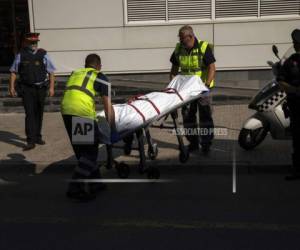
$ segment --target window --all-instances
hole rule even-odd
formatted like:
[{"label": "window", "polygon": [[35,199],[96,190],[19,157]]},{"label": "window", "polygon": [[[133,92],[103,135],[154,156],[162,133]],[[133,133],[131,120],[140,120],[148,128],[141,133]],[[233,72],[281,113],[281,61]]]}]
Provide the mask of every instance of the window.
[{"label": "window", "polygon": [[127,8],[128,22],[141,21],[165,21],[166,19],[166,1],[164,0],[127,0]]},{"label": "window", "polygon": [[184,0],[186,1],[178,0],[169,0],[168,2],[167,0],[168,6],[168,16],[169,20],[191,19],[208,19],[212,18],[211,13],[211,0]]},{"label": "window", "polygon": [[300,1],[298,0],[261,0],[260,15],[263,16],[283,15],[299,15],[300,13]]},{"label": "window", "polygon": [[300,16],[300,0],[124,0],[125,2],[127,17],[126,23],[153,22],[165,23],[183,20],[216,20],[222,18],[239,18],[243,17],[256,18],[262,18],[270,16],[278,16],[285,15]]},{"label": "window", "polygon": [[215,3],[216,9],[215,7],[216,18],[237,17],[257,17],[258,15],[258,1],[256,0],[216,0]]}]

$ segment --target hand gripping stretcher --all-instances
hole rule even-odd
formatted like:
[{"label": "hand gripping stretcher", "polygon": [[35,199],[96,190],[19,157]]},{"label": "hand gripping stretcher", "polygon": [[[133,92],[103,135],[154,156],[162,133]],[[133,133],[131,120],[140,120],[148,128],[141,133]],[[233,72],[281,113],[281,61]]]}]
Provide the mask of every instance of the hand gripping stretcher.
[{"label": "hand gripping stretcher", "polygon": [[[173,129],[177,130],[178,126],[178,114],[177,110],[202,97],[203,94],[209,90],[206,87],[199,76],[186,76],[178,75],[172,80],[164,91],[160,92],[154,92],[144,95],[135,96],[127,103],[113,105],[115,116],[115,121],[116,127],[121,139],[125,139],[131,135],[136,134],[140,161],[139,168],[140,173],[146,172],[149,178],[159,178],[159,169],[152,167],[146,168],[145,137],[148,145],[148,157],[152,160],[156,159],[158,152],[157,144],[152,141],[149,129],[151,127],[158,127],[162,129]],[[113,147],[119,148],[119,146],[110,143],[110,128],[105,118],[104,111],[97,113],[100,136],[100,143],[106,144],[107,154],[107,168],[111,168],[114,163],[120,178],[127,178],[129,174],[129,166],[124,163],[118,163],[114,161],[112,151]],[[189,153],[183,142],[181,133],[176,133],[179,146],[179,160],[183,163],[187,161],[189,157]],[[163,122],[159,127],[152,124],[166,117],[171,114],[174,126],[164,126]],[[124,147],[124,153],[130,155],[130,149]]]}]

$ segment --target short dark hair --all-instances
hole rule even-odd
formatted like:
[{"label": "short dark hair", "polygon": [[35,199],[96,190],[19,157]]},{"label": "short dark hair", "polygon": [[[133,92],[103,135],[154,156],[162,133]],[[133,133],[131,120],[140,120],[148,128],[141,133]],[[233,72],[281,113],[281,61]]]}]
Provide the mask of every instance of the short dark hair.
[{"label": "short dark hair", "polygon": [[183,25],[185,26],[182,26],[179,30],[178,36],[181,37],[179,36],[185,35],[194,36],[194,32],[192,27],[188,25]]},{"label": "short dark hair", "polygon": [[90,67],[95,68],[100,65],[101,65],[101,59],[99,55],[95,54],[90,54],[86,57],[85,62],[85,66],[86,68]]},{"label": "short dark hair", "polygon": [[298,43],[299,45],[300,41],[300,30],[298,29],[294,29],[292,33],[291,34],[291,38],[292,36],[293,43]]}]

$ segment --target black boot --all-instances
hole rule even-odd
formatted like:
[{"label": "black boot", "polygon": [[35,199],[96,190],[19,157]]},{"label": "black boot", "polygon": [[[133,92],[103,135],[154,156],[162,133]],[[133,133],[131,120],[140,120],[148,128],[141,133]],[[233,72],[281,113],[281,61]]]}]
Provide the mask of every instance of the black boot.
[{"label": "black boot", "polygon": [[75,201],[84,202],[86,202],[92,200],[96,198],[96,194],[92,192],[91,191],[88,183],[83,181],[88,178],[87,177],[77,173],[74,173],[73,177],[72,178],[73,181],[70,182],[68,188],[66,195],[69,198]]},{"label": "black boot", "polygon": [[[96,182],[89,183],[89,189],[91,193],[96,195],[98,193],[105,190],[107,187],[108,186],[104,183],[100,182],[101,180],[102,177],[101,176],[100,170],[98,169],[91,174],[90,179],[92,179],[96,181]],[[98,180],[99,182],[97,182]]]},{"label": "black boot", "polygon": [[33,143],[28,143],[23,147],[23,151],[27,151],[31,150],[35,148],[35,144]]},{"label": "black boot", "polygon": [[45,141],[40,138],[36,140],[35,143],[39,145],[44,145],[47,143]]}]

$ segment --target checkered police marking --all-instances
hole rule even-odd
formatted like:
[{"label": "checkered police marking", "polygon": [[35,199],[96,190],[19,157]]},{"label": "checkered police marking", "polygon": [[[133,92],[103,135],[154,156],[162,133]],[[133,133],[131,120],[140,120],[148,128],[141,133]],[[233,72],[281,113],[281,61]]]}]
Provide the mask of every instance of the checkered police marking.
[{"label": "checkered police marking", "polygon": [[262,112],[267,111],[272,109],[286,97],[286,95],[284,91],[278,91],[278,92],[268,99],[261,105],[258,108],[259,111]]}]

